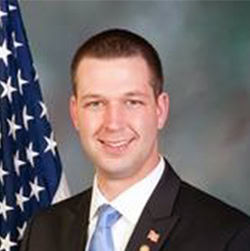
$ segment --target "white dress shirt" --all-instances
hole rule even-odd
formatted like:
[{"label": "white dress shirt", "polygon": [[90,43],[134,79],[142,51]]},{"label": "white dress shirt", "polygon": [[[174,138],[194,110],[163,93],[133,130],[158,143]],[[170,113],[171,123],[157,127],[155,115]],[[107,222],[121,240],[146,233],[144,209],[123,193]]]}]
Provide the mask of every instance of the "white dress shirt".
[{"label": "white dress shirt", "polygon": [[88,237],[86,248],[85,250],[88,251],[90,241],[96,226],[98,216],[97,211],[100,206],[104,204],[109,204],[114,208],[122,215],[116,223],[112,227],[112,233],[115,251],[124,251],[140,216],[148,200],[159,181],[163,173],[164,169],[164,161],[162,157],[161,157],[157,167],[152,170],[146,177],[129,188],[120,194],[112,201],[108,201],[102,194],[98,187],[97,183],[97,179],[95,176],[93,186],[93,191],[91,201],[89,218]]}]

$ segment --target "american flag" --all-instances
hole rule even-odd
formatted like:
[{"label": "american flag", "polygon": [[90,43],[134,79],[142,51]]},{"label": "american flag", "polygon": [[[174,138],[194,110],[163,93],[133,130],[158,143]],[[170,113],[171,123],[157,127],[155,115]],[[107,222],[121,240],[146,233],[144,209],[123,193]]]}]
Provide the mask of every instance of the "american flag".
[{"label": "american flag", "polygon": [[0,250],[9,251],[17,251],[28,221],[32,214],[41,208],[49,206],[53,200],[58,188],[62,174],[62,170],[56,144],[52,130],[48,121],[47,110],[42,98],[37,74],[35,70],[31,55],[18,4],[16,0],[0,0]]}]

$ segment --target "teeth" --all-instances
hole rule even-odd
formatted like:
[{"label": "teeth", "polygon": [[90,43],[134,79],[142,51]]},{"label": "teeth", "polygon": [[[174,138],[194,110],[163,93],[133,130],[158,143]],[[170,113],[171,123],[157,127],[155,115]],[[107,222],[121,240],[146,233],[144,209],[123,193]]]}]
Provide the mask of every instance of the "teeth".
[{"label": "teeth", "polygon": [[101,143],[107,146],[115,148],[122,147],[126,146],[127,145],[129,141],[125,140],[119,141],[110,141],[100,140]]},{"label": "teeth", "polygon": [[119,147],[123,146],[127,144],[127,141],[117,142],[105,142],[104,140],[104,144],[105,144],[112,147]]}]

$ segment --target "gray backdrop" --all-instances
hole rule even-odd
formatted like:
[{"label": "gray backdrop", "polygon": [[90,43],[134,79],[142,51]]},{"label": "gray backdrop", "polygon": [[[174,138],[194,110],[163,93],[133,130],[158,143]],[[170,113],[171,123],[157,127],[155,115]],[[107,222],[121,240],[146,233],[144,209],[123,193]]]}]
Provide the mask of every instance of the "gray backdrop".
[{"label": "gray backdrop", "polygon": [[165,71],[166,81],[166,90],[170,93],[171,105],[170,120],[161,134],[161,150],[163,154],[167,155],[171,163],[182,178],[250,214],[250,170],[249,166],[250,140],[250,2],[200,2],[127,1],[22,1],[20,4],[35,63],[40,77],[40,81],[45,101],[48,107],[50,117],[56,136],[62,160],[72,194],[76,194],[90,185],[93,173],[91,165],[83,154],[76,134],[70,121],[68,109],[68,102],[71,92],[69,72],[70,61],[75,50],[81,42],[97,31],[111,27],[128,28],[144,36],[153,43],[160,53]]}]

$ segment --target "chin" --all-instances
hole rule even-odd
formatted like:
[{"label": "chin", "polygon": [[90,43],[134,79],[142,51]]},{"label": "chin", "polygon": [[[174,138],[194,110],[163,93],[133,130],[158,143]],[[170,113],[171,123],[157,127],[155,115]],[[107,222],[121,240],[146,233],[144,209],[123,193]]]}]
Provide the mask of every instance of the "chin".
[{"label": "chin", "polygon": [[103,160],[102,163],[95,163],[96,165],[97,171],[98,171],[107,177],[114,178],[125,178],[131,176],[131,173],[133,173],[134,165],[131,163],[125,163],[127,162],[123,160],[111,159],[106,159],[105,164]]}]

